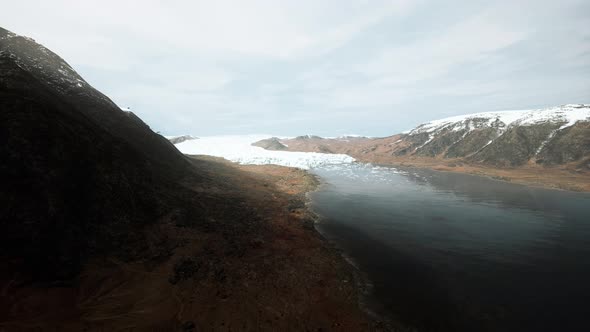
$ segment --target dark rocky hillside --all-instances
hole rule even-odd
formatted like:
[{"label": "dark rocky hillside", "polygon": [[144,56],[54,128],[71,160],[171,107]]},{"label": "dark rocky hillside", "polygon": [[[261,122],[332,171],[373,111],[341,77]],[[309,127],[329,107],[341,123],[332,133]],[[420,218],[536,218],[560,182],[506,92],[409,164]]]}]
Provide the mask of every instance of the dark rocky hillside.
[{"label": "dark rocky hillside", "polygon": [[555,133],[551,140],[542,146],[537,156],[537,161],[546,165],[557,165],[572,162],[580,162],[580,167],[590,168],[590,122],[581,122],[573,126]]},{"label": "dark rocky hillside", "polygon": [[190,163],[164,138],[154,133],[134,114],[122,111],[109,99],[86,83],[64,60],[30,39],[18,36],[0,28],[0,133],[2,162],[0,166],[0,182],[4,185],[0,195],[0,249],[5,261],[12,261],[27,270],[33,279],[50,279],[72,277],[89,255],[115,248],[125,255],[134,255],[133,245],[140,241],[141,233],[128,231],[154,221],[170,208],[170,203],[164,193],[170,192],[174,182],[185,175]]}]

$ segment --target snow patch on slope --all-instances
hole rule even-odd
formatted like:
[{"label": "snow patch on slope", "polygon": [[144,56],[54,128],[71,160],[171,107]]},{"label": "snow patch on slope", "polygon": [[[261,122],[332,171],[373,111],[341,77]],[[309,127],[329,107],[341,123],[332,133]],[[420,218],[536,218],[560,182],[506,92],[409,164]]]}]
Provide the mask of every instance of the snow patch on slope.
[{"label": "snow patch on slope", "polygon": [[517,125],[526,126],[546,122],[559,123],[563,123],[559,130],[566,128],[573,125],[578,121],[590,121],[590,104],[568,104],[566,105],[544,109],[494,112],[478,113],[451,117],[433,121],[423,124],[408,132],[404,132],[412,135],[426,132],[431,133],[436,132],[446,128],[455,131],[466,129],[470,131],[482,127],[491,127],[496,125],[500,128],[504,128]]},{"label": "snow patch on slope", "polygon": [[237,135],[233,136],[216,136],[202,137],[197,140],[185,141],[175,145],[183,154],[200,155],[207,155],[225,158],[225,159],[242,164],[252,164],[259,165],[270,164],[307,169],[315,168],[326,165],[347,164],[354,162],[356,160],[348,155],[340,154],[331,154],[304,152],[272,151],[251,145],[252,143],[273,137],[272,135]]}]

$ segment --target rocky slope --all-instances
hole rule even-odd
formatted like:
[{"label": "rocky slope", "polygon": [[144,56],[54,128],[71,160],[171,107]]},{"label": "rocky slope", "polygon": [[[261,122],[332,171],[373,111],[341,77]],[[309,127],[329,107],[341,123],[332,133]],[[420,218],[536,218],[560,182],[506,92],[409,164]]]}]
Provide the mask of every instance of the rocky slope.
[{"label": "rocky slope", "polygon": [[[121,111],[114,103],[83,80],[63,59],[32,40],[0,28],[0,137],[3,143],[0,148],[3,161],[0,167],[0,180],[3,184],[0,200],[1,235],[0,250],[6,256],[20,257],[15,261],[35,279],[67,278],[77,272],[92,253],[109,251],[113,247],[121,248],[140,240],[141,235],[126,232],[131,228],[154,221],[164,213],[169,203],[160,193],[164,192],[186,173],[191,163],[166,140],[153,132],[135,114]],[[122,251],[132,256],[134,250]]]},{"label": "rocky slope", "polygon": [[19,36],[0,28],[0,177],[0,325],[1,331],[106,331],[129,330],[145,331],[244,330],[316,330],[341,326],[340,330],[370,330],[369,322],[356,305],[356,290],[349,284],[341,284],[340,278],[352,279],[351,269],[308,226],[302,196],[311,186],[307,175],[280,168],[273,177],[267,169],[261,175],[213,160],[187,158],[163,137],[155,133],[134,114],[120,109],[108,98],[88,84],[61,58],[29,38]]},{"label": "rocky slope", "polygon": [[530,162],[548,165],[562,164],[570,162],[581,161],[590,156],[590,105],[566,105],[547,109],[527,111],[511,111],[473,114],[434,121],[419,126],[405,134],[400,135],[392,146],[392,153],[397,156],[410,155],[427,157],[462,158],[471,161],[498,166],[520,166]]},{"label": "rocky slope", "polygon": [[166,140],[167,138],[171,143],[175,145],[183,142],[189,140],[199,139],[200,138],[189,135],[183,135],[179,136],[166,136]]}]

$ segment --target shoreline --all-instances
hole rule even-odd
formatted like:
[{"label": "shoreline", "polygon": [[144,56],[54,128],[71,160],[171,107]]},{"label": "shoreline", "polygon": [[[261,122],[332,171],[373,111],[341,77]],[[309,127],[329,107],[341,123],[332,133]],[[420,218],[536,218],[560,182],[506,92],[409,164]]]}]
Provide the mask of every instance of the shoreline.
[{"label": "shoreline", "polygon": [[[328,182],[323,178],[313,173],[309,170],[300,169],[295,167],[281,166],[271,164],[265,165],[256,165],[240,164],[223,159],[224,161],[235,165],[239,168],[258,171],[266,168],[287,169],[293,170],[302,174],[301,180],[307,178],[311,179],[311,183],[300,197],[303,203],[303,212],[302,216],[304,228],[311,230],[316,238],[322,242],[322,246],[332,254],[337,255],[338,259],[349,268],[345,271],[353,276],[353,280],[354,288],[357,294],[355,305],[358,309],[364,313],[371,322],[371,331],[389,331],[406,330],[408,328],[387,315],[383,310],[380,303],[374,295],[372,282],[366,273],[362,271],[352,257],[348,256],[344,250],[334,241],[328,238],[319,228],[324,217],[313,210],[311,194],[321,190],[323,186],[328,185]],[[340,278],[347,278],[346,273],[340,276]],[[307,220],[312,221],[309,224]]]},{"label": "shoreline", "polygon": [[352,274],[354,278],[354,284],[358,294],[357,305],[376,325],[376,331],[416,331],[416,329],[405,325],[398,321],[391,314],[386,312],[378,298],[374,292],[374,286],[368,274],[364,272],[354,258],[348,255],[344,249],[337,244],[337,242],[329,238],[328,235],[321,231],[322,220],[326,218],[313,210],[312,194],[321,190],[325,186],[329,185],[326,179],[308,170],[300,170],[314,179],[316,183],[312,189],[306,192],[304,196],[306,213],[314,220],[313,229],[316,234],[328,247],[332,251],[338,255],[351,269]]},{"label": "shoreline", "polygon": [[324,217],[313,210],[312,204],[313,204],[311,195],[315,192],[320,191],[322,187],[328,184],[325,179],[309,171],[293,167],[270,165],[243,165],[235,163],[239,167],[249,167],[253,168],[260,167],[277,167],[297,170],[314,180],[313,183],[304,193],[302,197],[304,205],[304,219],[308,219],[312,221],[311,228],[315,236],[319,238],[327,249],[338,256],[349,268],[354,280],[354,284],[357,294],[356,306],[373,322],[372,330],[381,331],[394,331],[394,322],[388,317],[376,312],[375,303],[377,301],[373,296],[373,287],[371,282],[367,275],[363,272],[355,261],[345,253],[343,249],[325,235],[318,227]]},{"label": "shoreline", "polygon": [[395,161],[391,162],[377,162],[379,163],[367,162],[376,165],[406,168],[426,169],[436,171],[470,175],[484,177],[492,180],[521,185],[535,188],[584,193],[590,193],[590,182],[588,174],[578,173],[562,168],[543,168],[537,167],[505,169],[507,168],[494,168],[478,165],[464,164],[460,166],[448,166],[453,162],[445,163],[436,163],[404,161]]},{"label": "shoreline", "polygon": [[[366,331],[393,331],[390,320],[374,312],[364,301],[371,295],[366,293],[370,283],[360,269],[346,257],[344,251],[322,233],[317,227],[323,217],[313,210],[311,195],[327,184],[324,179],[308,170],[292,167],[273,165],[256,165],[240,164],[219,158],[232,166],[244,171],[266,175],[280,173],[295,173],[294,178],[290,183],[282,183],[283,179],[278,178],[279,185],[277,189],[290,195],[291,205],[296,207],[291,209],[290,213],[295,214],[302,228],[310,232],[313,237],[320,241],[321,247],[326,251],[328,256],[332,256],[341,264],[345,266],[343,273],[338,274],[336,279],[328,282],[343,282],[348,287],[353,286],[355,294],[353,304],[365,316],[369,323]],[[316,255],[326,255],[321,252]],[[216,157],[204,157],[209,158],[219,159]],[[334,329],[345,331],[346,329]]]},{"label": "shoreline", "polygon": [[320,191],[322,187],[328,184],[323,178],[307,170],[303,170],[309,175],[313,177],[317,180],[317,184],[315,188],[305,193],[305,208],[314,221],[314,230],[320,238],[350,266],[354,279],[354,283],[358,293],[358,306],[364,312],[374,321],[378,324],[380,328],[386,331],[394,331],[393,325],[396,325],[392,319],[388,317],[383,313],[378,313],[381,309],[377,300],[374,296],[373,289],[374,287],[368,276],[359,266],[357,262],[351,257],[334,241],[320,230],[322,221],[325,217],[313,211],[311,194],[315,192]]}]

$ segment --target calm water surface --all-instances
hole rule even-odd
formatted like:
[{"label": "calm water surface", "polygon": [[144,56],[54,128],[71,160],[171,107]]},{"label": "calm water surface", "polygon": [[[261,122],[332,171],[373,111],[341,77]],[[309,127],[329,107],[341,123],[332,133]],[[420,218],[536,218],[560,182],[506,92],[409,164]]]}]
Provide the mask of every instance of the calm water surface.
[{"label": "calm water surface", "polygon": [[590,331],[590,195],[526,187],[469,175],[410,169],[405,170],[356,164],[345,166],[331,166],[313,171],[327,181],[321,190],[312,194],[313,209],[324,218],[317,226],[319,231],[338,245],[368,277],[373,285],[372,298],[378,302],[375,311],[416,327],[421,331]]}]

